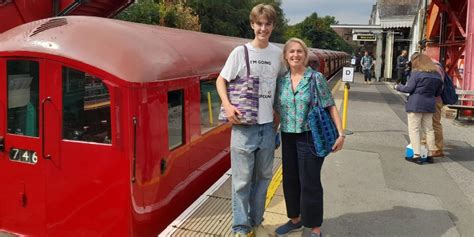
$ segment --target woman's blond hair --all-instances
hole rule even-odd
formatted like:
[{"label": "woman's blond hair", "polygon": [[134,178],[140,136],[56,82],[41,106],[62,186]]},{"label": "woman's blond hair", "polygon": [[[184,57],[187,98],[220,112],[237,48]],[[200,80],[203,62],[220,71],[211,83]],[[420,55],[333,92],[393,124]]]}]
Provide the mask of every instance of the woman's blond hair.
[{"label": "woman's blond hair", "polygon": [[412,69],[413,71],[426,72],[437,72],[437,68],[435,63],[434,63],[430,57],[425,54],[421,53],[413,53],[411,57]]},{"label": "woman's blond hair", "polygon": [[309,59],[309,51],[304,41],[298,38],[292,38],[288,39],[283,48],[283,52],[282,57],[283,61],[287,68],[289,68],[289,65],[287,60],[285,57],[287,51],[290,43],[297,43],[301,45],[305,54],[304,65],[307,66]]},{"label": "woman's blond hair", "polygon": [[277,19],[276,12],[273,6],[266,4],[261,3],[253,7],[250,13],[249,17],[250,23],[256,23],[259,17],[265,17],[268,21],[274,25],[275,25]]}]

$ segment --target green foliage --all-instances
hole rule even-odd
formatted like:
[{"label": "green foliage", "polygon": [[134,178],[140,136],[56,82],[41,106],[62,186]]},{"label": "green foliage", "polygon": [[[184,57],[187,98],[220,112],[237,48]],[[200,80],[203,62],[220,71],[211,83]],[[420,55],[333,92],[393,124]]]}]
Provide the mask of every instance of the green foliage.
[{"label": "green foliage", "polygon": [[262,1],[248,0],[189,0],[185,3],[192,8],[199,15],[201,22],[201,30],[204,32],[230,36],[240,37],[252,39],[254,35],[250,25],[249,16],[251,10],[256,4],[261,3],[271,4],[275,9],[277,13],[277,21],[275,25],[276,26],[272,34],[271,41],[283,43],[285,41],[284,32],[287,25],[287,21],[284,16],[281,6],[281,2],[278,0],[266,0]]},{"label": "green foliage", "polygon": [[352,52],[353,49],[330,28],[330,24],[337,24],[336,19],[331,16],[319,17],[317,13],[313,13],[301,22],[292,26],[288,26],[288,22],[281,7],[281,0],[188,0],[183,3],[179,1],[151,0],[140,0],[119,14],[116,18],[129,21],[173,27],[223,35],[253,39],[254,35],[253,31],[250,26],[249,15],[252,8],[259,3],[271,4],[275,9],[277,13],[277,20],[270,41],[279,43],[283,43],[288,39],[292,37],[297,37],[302,39],[311,47],[341,51]]},{"label": "green foliage", "polygon": [[117,19],[128,21],[141,23],[148,24],[159,24],[161,19],[159,12],[160,12],[159,5],[152,0],[141,0],[137,3],[132,5],[126,9],[116,16]]},{"label": "green foliage", "polygon": [[140,0],[117,15],[117,19],[139,23],[159,25],[190,30],[200,31],[200,27],[199,18],[192,9],[180,3],[174,4],[161,0],[162,1],[148,0]]},{"label": "green foliage", "polygon": [[302,22],[297,24],[293,26],[288,26],[289,30],[285,34],[286,39],[289,39],[291,37],[297,37],[303,39],[307,43],[309,47],[334,50],[341,51],[352,52],[353,50],[351,46],[338,36],[336,32],[330,28],[330,24],[336,24],[338,23],[333,16],[318,17],[317,13],[312,13],[311,15],[305,18]]}]

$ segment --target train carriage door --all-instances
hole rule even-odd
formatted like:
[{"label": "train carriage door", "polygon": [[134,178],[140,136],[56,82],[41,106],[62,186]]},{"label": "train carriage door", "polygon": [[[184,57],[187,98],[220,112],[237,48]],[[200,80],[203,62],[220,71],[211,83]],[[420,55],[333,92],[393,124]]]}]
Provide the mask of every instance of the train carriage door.
[{"label": "train carriage door", "polygon": [[130,183],[129,163],[127,159],[123,159],[117,144],[117,129],[112,129],[115,125],[116,117],[111,108],[118,101],[113,99],[114,86],[108,82],[105,75],[100,76],[75,67],[62,65],[56,62],[51,62],[51,73],[55,83],[49,84],[51,103],[46,109],[46,123],[51,124],[55,131],[54,135],[49,134],[45,135],[46,153],[53,155],[46,168],[46,191],[48,195],[46,199],[46,220],[48,224],[46,234],[50,236],[117,236],[126,233],[128,226],[126,222],[128,204],[127,193]]},{"label": "train carriage door", "polygon": [[29,236],[45,236],[45,169],[48,162],[48,157],[43,155],[43,144],[41,139],[43,131],[42,106],[49,101],[45,96],[45,88],[48,72],[44,61],[35,59],[0,58],[0,106],[0,112],[2,116],[0,120],[1,151],[0,162],[0,229],[23,234]]}]

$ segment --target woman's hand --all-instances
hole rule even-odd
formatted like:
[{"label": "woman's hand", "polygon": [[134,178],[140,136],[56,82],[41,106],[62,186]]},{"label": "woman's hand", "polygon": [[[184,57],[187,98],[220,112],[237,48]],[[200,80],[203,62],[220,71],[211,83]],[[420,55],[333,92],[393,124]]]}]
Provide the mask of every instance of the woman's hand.
[{"label": "woman's hand", "polygon": [[345,136],[341,136],[341,134],[336,141],[335,142],[335,143],[332,148],[332,152],[336,152],[342,149],[343,147],[344,142],[345,138]]}]

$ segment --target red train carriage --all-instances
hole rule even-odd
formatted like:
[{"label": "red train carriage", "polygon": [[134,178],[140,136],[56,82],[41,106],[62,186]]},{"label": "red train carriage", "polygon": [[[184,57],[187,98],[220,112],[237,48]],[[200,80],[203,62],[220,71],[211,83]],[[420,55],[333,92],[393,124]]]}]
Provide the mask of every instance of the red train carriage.
[{"label": "red train carriage", "polygon": [[[47,19],[22,25],[0,35],[0,132],[0,187],[0,232],[31,236],[155,236],[219,177],[229,168],[228,152],[230,124],[218,124],[217,117],[220,103],[215,87],[215,80],[229,53],[236,46],[243,44],[249,40],[132,23],[100,18],[77,16]],[[313,54],[312,59],[325,60],[325,56]]]}]

